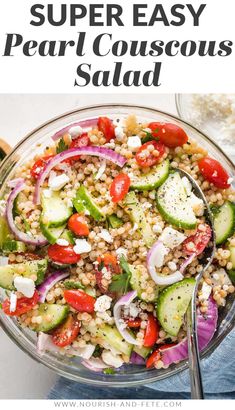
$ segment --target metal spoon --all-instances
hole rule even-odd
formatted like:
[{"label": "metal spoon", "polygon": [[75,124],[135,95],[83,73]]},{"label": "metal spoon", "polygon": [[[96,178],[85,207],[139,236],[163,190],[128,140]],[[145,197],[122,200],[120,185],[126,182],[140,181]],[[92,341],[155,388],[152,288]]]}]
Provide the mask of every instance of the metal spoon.
[{"label": "metal spoon", "polygon": [[215,234],[212,213],[203,192],[197,183],[185,170],[177,169],[181,176],[185,176],[191,183],[194,194],[204,202],[204,216],[212,231],[212,236],[210,242],[210,246],[207,246],[203,253],[203,258],[199,261],[203,268],[199,274],[195,277],[196,283],[193,295],[189,306],[186,315],[187,333],[188,343],[189,365],[191,389],[191,399],[203,399],[204,397],[202,379],[200,365],[200,357],[198,345],[197,330],[197,313],[196,302],[198,286],[204,271],[208,269],[214,257],[215,249]]}]

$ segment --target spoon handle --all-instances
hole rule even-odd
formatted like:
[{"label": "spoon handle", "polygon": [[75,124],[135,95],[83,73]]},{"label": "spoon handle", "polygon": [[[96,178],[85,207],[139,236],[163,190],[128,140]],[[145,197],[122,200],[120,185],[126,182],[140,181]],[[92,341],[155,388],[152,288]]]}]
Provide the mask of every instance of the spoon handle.
[{"label": "spoon handle", "polygon": [[196,291],[195,291],[192,298],[191,302],[187,310],[187,336],[188,342],[189,364],[190,377],[191,389],[191,399],[204,399],[202,380],[200,365],[200,359],[198,345],[197,330],[196,307]]}]

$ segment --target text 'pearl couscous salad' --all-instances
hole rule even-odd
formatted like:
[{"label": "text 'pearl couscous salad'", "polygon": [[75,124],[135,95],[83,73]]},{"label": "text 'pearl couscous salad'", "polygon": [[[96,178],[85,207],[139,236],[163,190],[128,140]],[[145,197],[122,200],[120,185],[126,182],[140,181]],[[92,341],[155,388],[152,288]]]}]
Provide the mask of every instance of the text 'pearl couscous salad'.
[{"label": "text 'pearl couscous salad'", "polygon": [[235,266],[235,194],[231,187],[232,179],[222,165],[186,134],[184,130],[175,124],[158,122],[140,123],[133,114],[123,120],[100,117],[69,125],[52,136],[52,143],[43,152],[16,169],[14,177],[8,184],[8,191],[1,200],[0,259],[0,287],[6,291],[1,308],[6,315],[16,317],[20,325],[37,333],[37,349],[40,354],[51,351],[55,354],[81,357],[82,364],[91,370],[111,375],[126,363],[160,369],[187,358],[187,344],[184,317],[192,296],[196,281],[195,276],[203,269],[202,260],[205,249],[211,245],[212,231],[206,219],[203,200],[195,194],[188,178],[177,170],[181,169],[189,173],[200,186],[212,210],[216,237],[216,251],[212,264],[204,273],[198,289],[198,338],[201,351],[210,341],[216,330],[219,307],[226,305],[226,297],[234,292]]}]

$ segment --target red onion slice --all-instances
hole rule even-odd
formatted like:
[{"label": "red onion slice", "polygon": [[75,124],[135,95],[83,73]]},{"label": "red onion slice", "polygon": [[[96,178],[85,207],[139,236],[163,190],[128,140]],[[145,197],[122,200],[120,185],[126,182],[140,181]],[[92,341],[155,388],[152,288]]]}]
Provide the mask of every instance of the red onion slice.
[{"label": "red onion slice", "polygon": [[144,358],[135,352],[132,352],[130,359],[130,363],[138,365],[145,365],[145,361]]},{"label": "red onion slice", "polygon": [[23,190],[25,186],[25,182],[24,179],[18,179],[18,181],[9,196],[7,200],[6,209],[6,218],[10,229],[14,235],[17,239],[23,242],[31,245],[42,246],[46,245],[48,243],[44,236],[39,236],[36,238],[33,237],[28,234],[21,231],[16,227],[13,216],[13,210],[14,202],[18,194]]},{"label": "red onion slice", "polygon": [[104,369],[112,367],[110,365],[106,365],[100,358],[92,358],[88,360],[83,360],[81,363],[81,364],[90,370],[96,372],[100,372]]},{"label": "red onion slice", "polygon": [[185,258],[185,260],[182,264],[180,268],[180,273],[181,271],[182,275],[188,265],[190,265],[193,260],[196,257],[196,253],[191,254],[186,260]]},{"label": "red onion slice", "polygon": [[58,271],[56,272],[55,272],[45,279],[45,281],[40,285],[37,288],[38,291],[40,296],[39,297],[39,301],[42,303],[44,303],[46,298],[46,296],[49,291],[56,283],[69,276],[69,272],[64,272]]},{"label": "red onion slice", "polygon": [[77,122],[69,125],[56,132],[52,137],[52,140],[55,141],[62,137],[62,136],[70,130],[70,128],[74,127],[79,126],[82,128],[88,129],[93,127],[97,125],[97,122],[98,118],[93,118],[89,119]]},{"label": "red onion slice", "polygon": [[118,154],[114,151],[110,149],[98,146],[85,146],[87,147],[73,148],[69,149],[58,154],[49,160],[43,171],[42,171],[37,180],[35,188],[34,201],[35,204],[40,204],[40,189],[51,170],[57,165],[63,161],[78,155],[82,155],[97,156],[103,159],[108,160],[121,167],[123,167],[126,162],[126,158]]},{"label": "red onion slice", "polygon": [[138,345],[139,344],[136,340],[123,325],[124,324],[122,319],[121,318],[121,311],[122,307],[127,306],[135,299],[137,295],[137,291],[133,291],[129,292],[118,300],[118,301],[114,306],[113,313],[116,326],[118,330],[124,339],[129,343],[134,345]]},{"label": "red onion slice", "polygon": [[159,239],[152,247],[148,252],[147,257],[147,267],[150,275],[153,280],[157,285],[162,286],[169,285],[180,281],[184,278],[182,274],[179,270],[169,275],[160,275],[156,270],[156,266],[160,267],[161,265],[162,267],[161,261],[159,264],[159,260],[162,259],[163,254],[159,255],[164,251],[164,247],[166,250],[165,255],[168,253],[162,242]]},{"label": "red onion slice", "polygon": [[[198,312],[197,321],[197,329],[199,349],[201,351],[206,347],[211,340],[216,330],[217,323],[218,317],[218,310],[216,302],[210,297],[209,299],[208,310],[206,314],[202,314],[199,310]],[[162,356],[161,360],[163,361],[164,365],[169,365],[173,363],[176,363],[180,361],[188,358],[188,345],[187,338],[186,338],[176,345],[162,351]]]},{"label": "red onion slice", "polygon": [[40,332],[38,333],[37,344],[37,348],[36,346],[37,353],[39,353],[41,355],[45,353],[48,349],[48,351],[57,353],[59,352],[59,348],[52,342],[52,340],[51,336],[42,332]]}]

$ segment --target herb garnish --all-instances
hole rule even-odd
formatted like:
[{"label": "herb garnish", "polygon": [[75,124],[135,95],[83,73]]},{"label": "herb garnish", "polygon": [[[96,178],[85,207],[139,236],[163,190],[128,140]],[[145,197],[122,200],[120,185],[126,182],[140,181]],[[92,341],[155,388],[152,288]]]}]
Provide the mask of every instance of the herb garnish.
[{"label": "herb garnish", "polygon": [[56,153],[58,154],[62,152],[67,150],[68,149],[68,145],[65,142],[63,136],[59,141],[57,146],[56,149]]},{"label": "herb garnish", "polygon": [[110,292],[116,292],[119,294],[126,294],[128,289],[131,276],[131,272],[128,264],[127,261],[123,255],[121,255],[120,260],[120,265],[124,273],[115,275],[112,278],[112,282],[109,287]]}]

